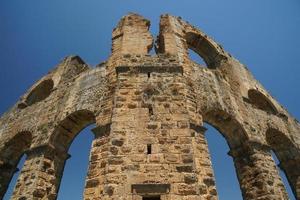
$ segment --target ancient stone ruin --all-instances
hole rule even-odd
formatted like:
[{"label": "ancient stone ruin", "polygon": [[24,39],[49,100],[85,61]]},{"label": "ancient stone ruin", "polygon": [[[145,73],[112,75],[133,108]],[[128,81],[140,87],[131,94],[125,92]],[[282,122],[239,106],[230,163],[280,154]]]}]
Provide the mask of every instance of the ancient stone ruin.
[{"label": "ancient stone ruin", "polygon": [[[244,200],[284,200],[288,197],[270,151],[274,151],[280,162],[279,166],[285,173],[296,198],[300,199],[300,125],[253,77],[246,67],[228,53],[218,44],[198,29],[179,18],[168,15],[161,16],[159,35],[155,41],[149,31],[150,22],[137,14],[130,14],[122,18],[112,34],[112,53],[108,60],[94,68],[89,67],[79,56],[69,56],[28,90],[15,106],[0,118],[0,200],[5,193],[21,156],[26,154],[26,158],[11,199],[25,200],[46,199],[56,199],[65,163],[69,157],[68,149],[73,140],[82,129],[91,124],[95,124],[94,134],[84,192],[84,200],[112,199],[117,200],[179,200],[218,199],[212,166],[205,136],[204,122],[212,125],[224,136],[230,148],[229,154],[233,159]],[[200,65],[190,60],[188,52],[190,48],[202,57],[207,66]],[[148,55],[154,45],[156,55]]]}]

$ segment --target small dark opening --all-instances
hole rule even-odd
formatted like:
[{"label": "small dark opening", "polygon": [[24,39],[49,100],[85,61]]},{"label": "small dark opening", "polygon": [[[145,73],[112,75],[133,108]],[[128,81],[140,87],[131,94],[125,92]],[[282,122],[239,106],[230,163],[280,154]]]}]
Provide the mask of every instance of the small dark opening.
[{"label": "small dark opening", "polygon": [[141,200],[161,200],[160,196],[154,196],[150,197],[143,197],[143,199]]},{"label": "small dark opening", "polygon": [[151,154],[152,153],[152,149],[151,144],[148,144],[147,147],[147,154]]},{"label": "small dark opening", "polygon": [[153,115],[153,109],[151,105],[149,108],[149,115]]},{"label": "small dark opening", "polygon": [[151,74],[149,71],[147,74],[148,78],[150,78]]}]

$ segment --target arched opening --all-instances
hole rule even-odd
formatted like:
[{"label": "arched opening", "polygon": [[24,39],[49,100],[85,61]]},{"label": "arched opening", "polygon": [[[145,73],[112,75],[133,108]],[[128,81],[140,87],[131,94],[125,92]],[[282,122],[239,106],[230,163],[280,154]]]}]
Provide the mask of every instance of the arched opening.
[{"label": "arched opening", "polygon": [[148,55],[155,56],[156,54],[155,48],[150,48],[150,50],[148,50]]},{"label": "arched opening", "polygon": [[212,111],[208,111],[202,115],[203,119],[203,121],[209,124],[219,131],[226,140],[231,150],[232,149],[242,146],[244,142],[246,142],[248,139],[247,135],[245,131],[238,120],[233,116],[224,111],[220,110],[216,110]]},{"label": "arched opening", "polygon": [[51,142],[56,149],[63,152],[67,152],[72,156],[65,164],[65,168],[63,174],[61,174],[62,178],[58,195],[58,199],[83,199],[83,194],[85,182],[85,178],[87,171],[90,150],[92,141],[94,137],[90,131],[89,131],[92,127],[95,122],[95,118],[94,114],[90,111],[86,110],[81,110],[73,113],[69,115],[59,124],[57,128],[54,132]]},{"label": "arched opening", "polygon": [[205,135],[208,143],[209,150],[211,157],[213,169],[216,181],[217,192],[220,199],[242,199],[242,196],[237,177],[232,157],[231,157],[226,153],[230,151],[228,144],[223,136],[222,138],[222,134],[217,131],[214,127],[206,123],[205,126],[207,130]]},{"label": "arched opening", "polygon": [[[17,134],[11,139],[6,143],[5,143],[3,148],[1,148],[0,153],[0,185],[1,183],[0,192],[0,199],[3,197],[7,190],[8,186],[10,186],[9,191],[12,191],[14,187],[15,183],[13,182],[11,183],[14,174],[20,170],[22,166],[22,162],[20,162],[21,158],[24,154],[29,148],[31,144],[32,138],[32,134],[28,131],[22,131]],[[4,197],[6,198],[10,198],[11,192],[10,192]],[[19,170],[18,171],[17,166],[20,166]],[[17,177],[17,173],[15,176]]]},{"label": "arched opening", "polygon": [[248,99],[245,99],[247,102],[251,104],[258,109],[259,109],[272,114],[277,114],[278,112],[276,108],[272,102],[263,94],[257,90],[255,89],[252,89],[248,90]]},{"label": "arched opening", "polygon": [[41,82],[34,88],[32,90],[28,95],[26,98],[25,102],[19,104],[18,107],[18,108],[22,109],[28,106],[32,105],[45,99],[50,95],[53,89],[54,85],[54,83],[52,79],[46,79]]},{"label": "arched opening", "polygon": [[57,127],[52,136],[51,140],[51,144],[61,151],[68,151],[69,148],[72,142],[79,133],[86,127],[94,123],[95,123],[95,118],[94,114],[90,111],[86,110],[79,110],[69,115],[63,120],[60,123]]},{"label": "arched opening", "polygon": [[205,62],[201,56],[200,56],[195,52],[191,49],[188,49],[188,52],[190,60],[191,60],[199,65],[204,66],[202,67],[207,67]]},{"label": "arched opening", "polygon": [[288,194],[290,200],[296,200],[296,199],[291,188],[289,184],[288,178],[287,178],[285,173],[280,167],[280,163],[277,156],[276,155],[274,151],[271,151],[272,158],[273,158],[275,163],[277,167],[277,169],[281,178],[285,188]]},{"label": "arched opening", "polygon": [[85,183],[89,160],[89,155],[91,147],[92,142],[94,137],[90,130],[95,126],[91,125],[83,129],[74,140],[71,145],[68,152],[71,156],[67,161],[65,165],[64,172],[62,178],[58,195],[58,200],[73,199],[83,199],[83,195]]},{"label": "arched opening", "polygon": [[209,68],[216,68],[216,67],[218,60],[218,52],[208,39],[200,34],[198,34],[193,32],[189,32],[187,33],[186,34],[186,39],[188,47],[188,48],[192,50],[202,58],[204,58],[203,59],[208,67]]},{"label": "arched opening", "polygon": [[4,197],[3,200],[10,200],[14,191],[14,189],[15,187],[19,176],[22,168],[23,168],[26,158],[26,157],[25,153],[21,158],[18,164],[15,172],[10,182]]},{"label": "arched opening", "polygon": [[[226,154],[233,149],[238,149],[243,146],[244,142],[248,140],[246,133],[241,124],[235,117],[226,112],[222,110],[214,110],[203,113],[202,117],[204,122],[211,125],[207,127],[210,129],[206,132],[206,135],[211,154],[213,166],[216,176],[217,191],[221,194],[219,195],[229,197],[223,199],[242,199],[241,196],[240,184],[237,184],[237,177],[236,163],[233,165],[233,159]],[[228,171],[228,174],[224,174],[224,167],[227,167]],[[229,175],[229,172],[231,172],[230,176],[227,180],[224,176]],[[228,194],[228,190],[232,190],[232,194]],[[218,137],[219,132],[223,137]]]},{"label": "arched opening", "polygon": [[278,169],[283,180],[285,187],[287,190],[291,199],[298,195],[299,198],[299,194],[297,194],[297,186],[300,175],[300,165],[297,159],[300,155],[300,152],[285,134],[275,129],[271,128],[267,130],[266,135],[266,139],[272,150],[272,154],[275,161],[278,166],[280,166]]}]

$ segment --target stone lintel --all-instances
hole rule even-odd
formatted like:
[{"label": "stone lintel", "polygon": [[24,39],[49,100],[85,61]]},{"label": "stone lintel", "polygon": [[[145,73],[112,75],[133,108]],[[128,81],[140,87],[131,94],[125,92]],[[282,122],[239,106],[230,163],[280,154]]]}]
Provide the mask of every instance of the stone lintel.
[{"label": "stone lintel", "polygon": [[165,194],[169,193],[170,189],[170,184],[150,184],[147,183],[143,184],[133,184],[131,188],[133,194],[152,194],[150,195],[157,194]]}]

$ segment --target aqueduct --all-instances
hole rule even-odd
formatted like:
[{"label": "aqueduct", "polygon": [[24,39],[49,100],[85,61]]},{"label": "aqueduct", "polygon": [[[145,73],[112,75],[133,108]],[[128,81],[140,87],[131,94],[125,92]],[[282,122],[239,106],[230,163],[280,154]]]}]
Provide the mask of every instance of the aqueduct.
[{"label": "aqueduct", "polygon": [[[13,193],[12,199],[56,199],[65,163],[69,156],[68,149],[73,140],[82,129],[91,124],[95,124],[94,135],[84,193],[84,199],[127,199],[133,200],[160,199],[164,200],[189,199],[218,199],[212,166],[205,136],[204,122],[211,124],[224,136],[230,148],[229,154],[233,159],[244,200],[263,199],[282,200],[288,197],[271,154],[274,151],[297,199],[300,198],[300,125],[263,87],[239,61],[234,58],[212,39],[201,31],[179,18],[168,15],[161,16],[159,36],[155,42],[156,55],[148,55],[155,41],[149,31],[150,22],[137,14],[130,14],[122,18],[112,34],[112,53],[109,59],[95,68],[90,68],[79,56],[69,56],[28,90],[24,96],[6,113],[0,118],[0,199],[3,197],[22,155],[27,154],[25,162]],[[189,58],[188,49],[192,49],[204,59],[207,67],[197,64]]]}]

